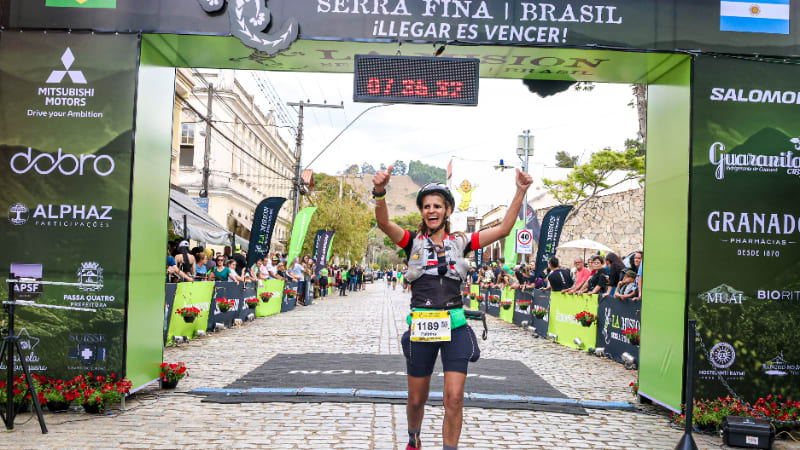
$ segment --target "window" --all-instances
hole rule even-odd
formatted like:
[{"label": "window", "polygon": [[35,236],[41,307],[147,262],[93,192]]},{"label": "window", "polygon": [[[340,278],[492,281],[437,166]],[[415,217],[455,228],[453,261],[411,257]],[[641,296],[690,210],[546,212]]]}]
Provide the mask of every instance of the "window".
[{"label": "window", "polygon": [[182,167],[194,167],[194,149],[195,123],[182,123],[181,130],[179,165]]},{"label": "window", "polygon": [[194,146],[195,130],[195,123],[183,123],[181,131],[181,140],[180,145],[189,145]]}]

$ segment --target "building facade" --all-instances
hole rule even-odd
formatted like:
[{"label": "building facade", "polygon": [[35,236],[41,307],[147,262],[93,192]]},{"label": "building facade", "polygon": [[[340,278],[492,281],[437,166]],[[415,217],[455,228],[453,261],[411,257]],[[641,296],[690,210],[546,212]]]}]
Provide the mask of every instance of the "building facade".
[{"label": "building facade", "polygon": [[[255,101],[260,95],[257,85],[249,72],[209,69],[177,69],[173,131],[171,183],[182,188],[219,223],[238,236],[248,240],[255,208],[262,199],[270,197],[283,197],[287,199],[279,213],[270,247],[274,251],[286,251],[291,227],[292,207],[291,194],[298,161],[294,151],[279,133],[274,113]],[[203,177],[207,139],[209,143],[209,173],[206,199],[199,194],[205,189]],[[209,98],[211,106],[211,126],[207,123]]]}]

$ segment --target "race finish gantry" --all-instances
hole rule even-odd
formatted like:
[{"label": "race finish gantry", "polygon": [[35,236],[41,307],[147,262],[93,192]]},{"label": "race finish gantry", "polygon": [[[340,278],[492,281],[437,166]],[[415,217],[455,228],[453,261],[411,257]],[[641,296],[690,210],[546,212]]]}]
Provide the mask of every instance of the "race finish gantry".
[{"label": "race finish gantry", "polygon": [[[241,2],[212,0],[4,0],[0,2],[0,177],[8,183],[0,194],[10,218],[0,224],[5,246],[0,267],[16,263],[42,264],[45,279],[72,283],[77,276],[101,275],[101,287],[74,292],[54,285],[39,293],[39,302],[97,309],[92,320],[68,311],[56,317],[34,309],[20,312],[18,322],[32,336],[46,336],[34,350],[39,370],[49,375],[68,376],[74,366],[66,349],[70,335],[103,335],[103,355],[88,366],[124,374],[139,388],[157,379],[162,358],[165,286],[162,267],[168,220],[170,151],[176,67],[202,67],[301,72],[350,72],[368,55],[430,56],[471,62],[479,77],[648,84],[644,284],[639,386],[641,395],[677,411],[681,404],[688,318],[694,318],[709,352],[697,352],[694,377],[698,396],[711,397],[726,393],[713,374],[720,370],[735,390],[752,401],[764,392],[800,395],[800,348],[792,342],[800,312],[797,288],[800,271],[800,207],[793,197],[800,175],[800,95],[796,82],[800,75],[800,12],[786,1],[609,0],[564,2],[383,0],[278,0]],[[387,93],[386,79],[395,77],[417,97],[425,93],[414,78],[392,73],[405,65],[366,79],[365,94]],[[456,79],[437,79],[448,83],[442,95],[460,92]],[[37,226],[43,219],[59,226]]]}]

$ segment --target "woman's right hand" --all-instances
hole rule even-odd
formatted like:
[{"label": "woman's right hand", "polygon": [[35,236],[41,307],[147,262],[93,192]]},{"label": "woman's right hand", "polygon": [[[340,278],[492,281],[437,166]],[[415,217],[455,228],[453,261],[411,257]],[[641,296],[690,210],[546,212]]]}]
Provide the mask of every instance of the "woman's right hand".
[{"label": "woman's right hand", "polygon": [[391,164],[386,170],[379,171],[374,175],[373,180],[374,187],[376,192],[384,192],[385,188],[388,184],[392,173],[393,167]]}]

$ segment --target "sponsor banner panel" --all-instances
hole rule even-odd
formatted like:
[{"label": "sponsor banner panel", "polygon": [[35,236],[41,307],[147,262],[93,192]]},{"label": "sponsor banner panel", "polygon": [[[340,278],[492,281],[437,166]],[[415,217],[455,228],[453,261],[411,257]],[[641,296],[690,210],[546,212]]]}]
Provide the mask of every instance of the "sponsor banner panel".
[{"label": "sponsor banner panel", "polygon": [[[549,311],[550,305],[550,300],[549,291],[534,290],[533,297],[533,301],[531,306],[531,310],[542,310]],[[540,319],[532,315],[532,325],[536,328],[536,332],[539,336],[546,337],[548,336],[549,321],[549,312]]]},{"label": "sponsor banner panel", "polygon": [[247,267],[251,267],[258,260],[268,256],[269,251],[275,224],[276,223],[279,211],[285,201],[285,198],[277,197],[270,197],[261,201],[257,207],[254,214],[247,258]]},{"label": "sponsor banner panel", "polygon": [[284,288],[284,280],[262,280],[264,281],[259,281],[256,292],[258,298],[260,299],[261,294],[264,292],[268,292],[272,293],[272,297],[269,302],[266,303],[260,302],[256,309],[256,317],[264,317],[274,315],[281,312],[282,301],[277,300],[282,299]]},{"label": "sponsor banner panel", "polygon": [[[248,291],[245,286],[245,283],[225,282],[215,282],[214,286],[214,290],[210,306],[208,322],[208,331],[214,331],[217,322],[227,327],[233,326],[234,319],[238,318],[242,303],[244,303],[245,295]],[[218,306],[220,300],[233,301],[233,306],[228,310],[224,312]]]},{"label": "sponsor banner panel", "polygon": [[608,355],[618,362],[623,363],[621,356],[626,352],[633,356],[638,365],[639,357],[639,345],[633,345],[627,337],[621,333],[628,328],[641,330],[641,302],[636,302],[616,299],[611,296],[602,296],[599,301],[597,317],[597,335],[596,339],[597,347],[603,347]]},{"label": "sponsor banner panel", "polygon": [[292,265],[295,257],[300,256],[302,248],[311,219],[317,208],[315,207],[308,207],[299,211],[294,221],[292,230],[288,256],[287,261],[287,267]]},{"label": "sponsor banner panel", "polygon": [[500,313],[500,308],[499,303],[493,303],[489,301],[490,296],[501,296],[501,291],[498,289],[488,289],[480,291],[484,296],[484,300],[487,309],[487,313],[496,317],[499,317]]},{"label": "sponsor banner panel", "polygon": [[[200,330],[205,331],[208,326],[209,314],[212,303],[212,296],[214,293],[215,283],[210,281],[202,282],[190,282],[178,283],[172,308],[170,315],[173,316],[170,320],[167,336],[167,343],[172,342],[175,336],[183,336],[189,339],[194,338],[196,331]],[[185,307],[197,307],[200,311],[200,315],[196,317],[193,322],[186,322],[182,316],[176,313],[178,310]]]},{"label": "sponsor banner panel", "polygon": [[237,292],[234,288],[235,299],[239,300],[238,314],[238,318],[244,321],[247,320],[248,316],[253,313],[253,309],[249,308],[245,299],[256,297],[256,287],[255,283],[243,283],[241,286],[241,291]]},{"label": "sponsor banner panel", "polygon": [[138,45],[137,36],[3,32],[0,41],[0,97],[4,103],[0,116],[0,177],[5,184],[0,195],[0,206],[7,212],[0,225],[5,250],[0,258],[0,270],[11,270],[14,263],[23,271],[35,268],[34,279],[85,284],[81,287],[53,286],[20,286],[26,296],[44,304],[97,309],[95,313],[34,308],[18,308],[18,329],[30,338],[32,370],[51,376],[66,378],[86,371],[123,373],[129,214],[134,97]]},{"label": "sponsor banner panel", "polygon": [[513,323],[516,325],[521,326],[523,321],[527,321],[530,326],[531,324],[531,306],[533,298],[533,293],[519,290],[515,292],[515,299],[513,319]]},{"label": "sponsor banner panel", "polygon": [[699,345],[696,362],[697,397],[714,397],[728,394],[716,377],[715,371],[721,373],[735,391],[751,402],[769,394],[797,397],[800,393],[800,347],[796,346],[797,324],[800,318],[800,205],[794,196],[800,186],[800,92],[795,81],[800,74],[800,66],[722,58],[700,57],[696,60],[693,109],[691,194],[689,316],[695,318],[708,354]]},{"label": "sponsor banner panel", "polygon": [[556,252],[564,222],[572,208],[572,205],[562,205],[553,208],[547,212],[542,221],[535,263],[535,273],[543,276],[549,260]]},{"label": "sponsor banner panel", "polygon": [[174,301],[177,288],[177,283],[165,283],[165,299],[164,316],[163,341],[164,345],[166,345],[170,320],[171,322]]},{"label": "sponsor banner panel", "polygon": [[[595,347],[597,323],[593,323],[590,327],[584,327],[574,318],[579,312],[586,311],[595,314],[598,309],[598,296],[592,295],[575,295],[569,296],[556,291],[550,294],[550,312],[548,332],[557,335],[556,342],[569,347],[587,350],[591,347]],[[582,344],[580,348],[575,342],[575,338],[579,338]]]},{"label": "sponsor banner panel", "polygon": [[[297,302],[297,297],[292,298],[284,293],[282,296],[282,301],[281,308],[280,312],[287,312],[292,310],[296,308]],[[285,284],[284,290],[292,290],[297,291],[298,283],[294,281],[292,281]]]},{"label": "sponsor banner panel", "polygon": [[499,318],[509,323],[513,323],[514,309],[514,305],[515,291],[507,287],[501,291],[501,305],[500,309]]}]

